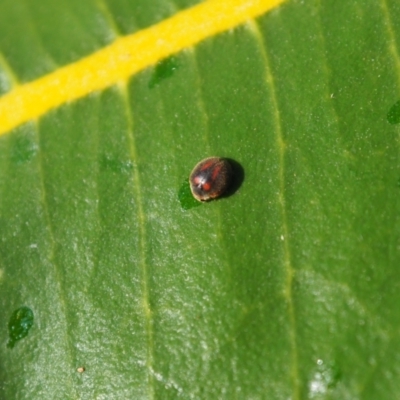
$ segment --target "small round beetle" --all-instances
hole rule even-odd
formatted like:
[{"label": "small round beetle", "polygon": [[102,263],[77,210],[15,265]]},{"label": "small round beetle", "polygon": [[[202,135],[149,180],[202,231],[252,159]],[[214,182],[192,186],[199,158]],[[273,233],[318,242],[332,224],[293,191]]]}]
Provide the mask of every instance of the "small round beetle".
[{"label": "small round beetle", "polygon": [[225,159],[217,157],[211,157],[203,160],[196,165],[190,175],[189,180],[191,191],[196,200],[205,201],[219,197],[227,191],[232,179],[232,168],[229,162]]}]

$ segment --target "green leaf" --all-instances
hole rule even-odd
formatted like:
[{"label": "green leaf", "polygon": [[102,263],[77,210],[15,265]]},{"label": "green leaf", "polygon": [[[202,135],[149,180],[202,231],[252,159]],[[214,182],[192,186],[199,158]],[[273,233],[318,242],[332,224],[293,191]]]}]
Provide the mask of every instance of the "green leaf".
[{"label": "green leaf", "polygon": [[22,339],[27,336],[33,324],[34,318],[33,313],[31,309],[27,307],[21,307],[14,311],[10,319],[8,327],[9,327],[9,342],[7,343],[7,347],[14,348],[16,342]]},{"label": "green leaf", "polygon": [[[0,399],[395,399],[400,391],[400,313],[400,128],[398,114],[400,95],[400,4],[394,0],[290,1],[258,19],[206,40],[134,76],[126,86],[120,85],[60,107],[0,138]],[[158,22],[197,2],[186,0],[40,1],[3,0],[0,6],[0,94],[8,92],[16,82],[28,82],[104,47],[118,36],[132,33]],[[185,183],[195,163],[208,156],[228,157],[242,165],[245,180],[233,195],[193,207],[185,200]],[[20,307],[29,307],[35,319],[27,335],[8,348],[11,318]]]}]

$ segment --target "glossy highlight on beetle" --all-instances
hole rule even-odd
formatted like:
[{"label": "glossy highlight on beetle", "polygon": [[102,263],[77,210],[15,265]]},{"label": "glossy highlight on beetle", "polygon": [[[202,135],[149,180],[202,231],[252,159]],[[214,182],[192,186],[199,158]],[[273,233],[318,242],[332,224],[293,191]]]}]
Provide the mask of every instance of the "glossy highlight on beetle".
[{"label": "glossy highlight on beetle", "polygon": [[210,157],[203,160],[196,165],[190,175],[189,181],[192,194],[198,201],[207,201],[219,197],[225,193],[231,183],[232,177],[232,168],[230,164],[226,159],[218,157]]}]

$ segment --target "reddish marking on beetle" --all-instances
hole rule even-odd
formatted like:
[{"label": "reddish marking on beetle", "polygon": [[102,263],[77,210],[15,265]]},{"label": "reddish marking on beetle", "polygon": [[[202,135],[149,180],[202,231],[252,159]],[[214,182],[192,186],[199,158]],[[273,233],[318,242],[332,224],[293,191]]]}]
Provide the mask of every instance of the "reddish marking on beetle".
[{"label": "reddish marking on beetle", "polygon": [[212,172],[211,179],[213,181],[215,181],[220,173],[221,173],[222,166],[220,165],[216,165],[213,170]]},{"label": "reddish marking on beetle", "polygon": [[197,186],[201,183],[202,179],[201,177],[197,176],[193,179],[193,183]]},{"label": "reddish marking on beetle", "polygon": [[208,190],[209,192],[211,188],[211,184],[207,182],[202,185],[202,189],[208,192]]},{"label": "reddish marking on beetle", "polygon": [[205,171],[211,167],[216,162],[213,160],[211,160],[207,162],[203,165],[202,166],[200,170],[203,171]]}]

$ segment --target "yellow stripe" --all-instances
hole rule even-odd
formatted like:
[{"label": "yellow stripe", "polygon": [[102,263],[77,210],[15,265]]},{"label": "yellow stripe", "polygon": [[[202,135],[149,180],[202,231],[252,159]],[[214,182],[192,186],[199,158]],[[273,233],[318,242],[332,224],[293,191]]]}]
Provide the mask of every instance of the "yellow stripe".
[{"label": "yellow stripe", "polygon": [[195,44],[206,38],[234,27],[252,18],[259,16],[283,2],[285,0],[208,0],[196,6],[178,13],[172,17],[148,28],[131,35],[120,38],[110,45],[89,56],[55,71],[32,82],[19,86],[0,98],[0,135],[25,122],[39,117],[49,110],[67,102],[77,99],[97,90],[101,90],[126,79],[143,69],[170,55]]}]

